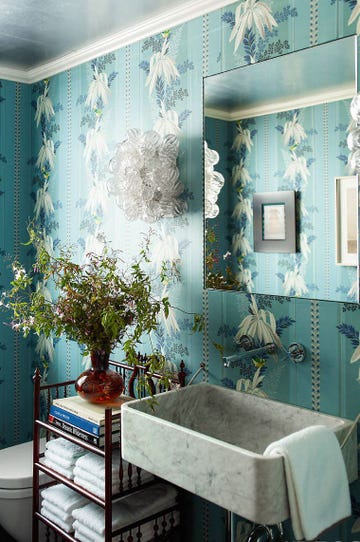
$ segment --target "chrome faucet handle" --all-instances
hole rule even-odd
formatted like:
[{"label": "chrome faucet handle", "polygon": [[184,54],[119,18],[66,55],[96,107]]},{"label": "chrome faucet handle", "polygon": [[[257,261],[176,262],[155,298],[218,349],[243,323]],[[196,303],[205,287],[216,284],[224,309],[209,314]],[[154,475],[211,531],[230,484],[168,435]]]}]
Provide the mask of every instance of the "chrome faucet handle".
[{"label": "chrome faucet handle", "polygon": [[250,350],[254,349],[254,341],[252,337],[248,335],[241,335],[237,344],[246,351],[250,351]]},{"label": "chrome faucet handle", "polygon": [[291,343],[288,347],[287,353],[294,363],[302,363],[305,359],[305,348],[299,343],[294,343]]}]

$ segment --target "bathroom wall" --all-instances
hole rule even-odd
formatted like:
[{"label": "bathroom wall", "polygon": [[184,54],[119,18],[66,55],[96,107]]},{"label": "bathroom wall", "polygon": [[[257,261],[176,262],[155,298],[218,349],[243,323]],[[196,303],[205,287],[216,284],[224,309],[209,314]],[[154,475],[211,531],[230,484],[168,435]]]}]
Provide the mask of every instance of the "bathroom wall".
[{"label": "bathroom wall", "polygon": [[[34,202],[31,196],[31,126],[32,122],[30,109],[31,89],[28,85],[0,80],[0,228],[0,289],[7,285],[11,275],[7,256],[11,254],[25,263],[30,263],[27,247],[20,245],[26,238],[26,219],[32,212]],[[31,433],[31,378],[33,357],[31,346],[11,330],[9,326],[0,325],[0,447],[6,447],[13,443],[29,440]],[[4,316],[1,312],[1,324],[4,320]]]},{"label": "bathroom wall", "polygon": [[[234,387],[238,378],[252,379],[255,370],[251,362],[231,372],[223,368],[216,343],[232,352],[232,339],[241,321],[248,313],[249,298],[230,292],[203,292],[202,233],[202,76],[238,66],[354,33],[356,24],[347,25],[355,2],[338,0],[265,0],[277,24],[262,38],[255,27],[247,33],[245,41],[234,52],[234,41],[229,41],[238,2],[155,36],[127,46],[106,56],[51,77],[48,94],[54,107],[54,115],[48,123],[36,125],[34,118],[36,100],[44,91],[44,81],[28,87],[3,81],[0,92],[6,99],[0,103],[0,158],[5,155],[7,162],[1,160],[0,201],[2,214],[1,245],[1,284],[6,284],[5,253],[22,250],[20,243],[26,240],[26,219],[33,214],[34,196],[43,180],[35,164],[44,133],[54,142],[55,162],[48,180],[55,213],[44,224],[55,248],[59,242],[76,245],[82,251],[93,242],[97,229],[104,231],[113,244],[128,253],[136,252],[142,233],[153,227],[159,236],[173,235],[179,243],[181,280],[171,286],[170,302],[186,311],[177,313],[180,332],[168,336],[163,327],[153,337],[153,341],[174,362],[185,361],[189,374],[194,373],[203,359],[207,365],[209,382]],[[262,371],[264,379],[260,387],[269,397],[322,411],[354,418],[360,409],[358,375],[359,365],[348,362],[357,344],[360,325],[358,307],[350,304],[283,298],[268,295],[257,298],[258,307],[273,312],[284,346],[299,340],[306,348],[306,363],[296,366],[284,356],[268,360]],[[145,131],[152,129],[162,116],[178,126],[180,140],[179,163],[180,177],[185,185],[188,211],[182,216],[150,225],[139,220],[128,222],[112,197],[105,197],[105,184],[110,178],[108,166],[117,144],[123,140],[128,129],[135,128]],[[36,342],[15,338],[9,329],[3,327],[0,336],[0,443],[2,447],[28,439],[31,432],[31,376],[40,359],[35,350]],[[215,542],[221,539],[224,523],[222,511],[201,500],[194,500],[194,539]],[[55,346],[55,359],[50,363],[48,379],[53,380],[75,377],[83,367],[78,346],[60,340]],[[168,46],[165,54],[174,76],[166,78],[163,72],[153,90],[147,82],[151,57],[161,52],[166,39]],[[86,104],[96,74],[105,73],[110,91],[101,111],[95,111]],[[360,492],[353,487],[354,516],[343,526],[327,536],[326,541],[359,539],[350,531],[360,511]],[[205,313],[205,341],[200,334],[191,334],[191,312]]]}]

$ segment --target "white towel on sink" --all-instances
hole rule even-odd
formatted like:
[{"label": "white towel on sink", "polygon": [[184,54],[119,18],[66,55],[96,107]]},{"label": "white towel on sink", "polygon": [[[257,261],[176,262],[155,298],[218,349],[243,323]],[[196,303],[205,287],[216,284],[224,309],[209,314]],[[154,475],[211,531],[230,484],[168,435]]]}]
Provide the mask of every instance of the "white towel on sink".
[{"label": "white towel on sink", "polygon": [[320,533],[351,514],[349,487],[345,465],[339,443],[333,431],[327,427],[319,425],[308,427],[283,438],[269,445],[264,452],[264,456],[282,456],[284,461],[290,513],[293,529],[296,540],[314,540]]}]

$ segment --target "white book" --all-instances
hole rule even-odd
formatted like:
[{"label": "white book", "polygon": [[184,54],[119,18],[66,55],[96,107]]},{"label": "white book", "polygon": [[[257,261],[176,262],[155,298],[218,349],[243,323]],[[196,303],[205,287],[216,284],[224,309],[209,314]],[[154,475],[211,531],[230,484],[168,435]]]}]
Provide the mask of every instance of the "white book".
[{"label": "white book", "polygon": [[105,422],[105,409],[111,407],[113,416],[118,415],[121,411],[121,405],[133,399],[132,397],[121,395],[120,397],[105,405],[91,403],[83,399],[79,395],[62,398],[57,398],[53,399],[53,405],[90,421],[98,425],[103,425]]}]

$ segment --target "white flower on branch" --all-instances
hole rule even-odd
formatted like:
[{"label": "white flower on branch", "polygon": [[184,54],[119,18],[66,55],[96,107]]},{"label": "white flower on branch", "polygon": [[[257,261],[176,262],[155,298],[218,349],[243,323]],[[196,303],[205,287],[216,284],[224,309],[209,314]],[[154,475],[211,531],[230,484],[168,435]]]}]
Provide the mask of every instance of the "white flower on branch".
[{"label": "white flower on branch", "polygon": [[252,294],[249,309],[250,314],[243,319],[239,326],[239,329],[234,340],[239,343],[241,335],[248,335],[253,338],[259,340],[264,345],[271,343],[274,343],[281,348],[281,342],[276,330],[276,321],[272,312],[268,310],[258,309],[255,298]]},{"label": "white flower on branch", "polygon": [[233,150],[239,151],[240,147],[243,145],[245,146],[247,151],[251,153],[251,148],[253,144],[253,143],[251,139],[251,134],[249,129],[245,129],[242,127],[240,122],[237,122],[236,127],[238,133],[237,134],[234,139],[234,141],[232,147]]},{"label": "white flower on branch", "polygon": [[252,252],[252,249],[248,240],[244,229],[242,228],[239,233],[235,234],[232,239],[232,244],[233,252],[237,253],[241,253],[241,255],[246,255],[251,252]]},{"label": "white flower on branch", "polygon": [[306,183],[310,174],[309,170],[307,166],[306,160],[304,156],[297,156],[295,152],[291,151],[291,160],[284,173],[284,177],[288,179],[292,182],[296,181],[297,176],[300,176],[303,181]]},{"label": "white flower on branch", "polygon": [[308,237],[306,233],[305,232],[301,232],[300,235],[300,249],[301,253],[305,260],[306,261],[308,261],[309,255],[311,254],[311,250],[308,241]]},{"label": "white flower on branch", "polygon": [[34,212],[36,220],[38,219],[42,211],[43,211],[46,217],[47,217],[54,213],[54,207],[52,201],[51,195],[48,191],[48,182],[46,181],[43,186],[38,189],[36,195],[36,202],[34,208]]},{"label": "white flower on branch", "polygon": [[34,118],[37,125],[38,126],[41,120],[41,118],[43,115],[48,122],[51,117],[55,114],[51,100],[48,96],[49,87],[47,81],[45,84],[44,93],[38,97],[37,102],[37,106],[35,116]]},{"label": "white flower on branch", "polygon": [[158,78],[164,78],[166,83],[170,85],[172,81],[177,79],[179,77],[179,73],[176,67],[174,60],[168,56],[168,52],[169,46],[167,37],[165,37],[162,47],[161,51],[151,56],[150,63],[150,68],[148,76],[146,82],[146,86],[149,86],[149,94],[152,94],[156,84]]},{"label": "white flower on branch", "polygon": [[240,266],[238,271],[236,275],[236,280],[243,286],[245,291],[248,292],[252,292],[253,288],[254,288],[254,284],[252,280],[252,274],[250,269]]},{"label": "white flower on branch", "polygon": [[181,133],[178,122],[178,115],[176,111],[172,110],[166,110],[164,105],[162,102],[160,113],[160,117],[156,122],[154,126],[154,130],[156,130],[160,135],[165,136],[168,134],[174,134],[179,137]]},{"label": "white flower on branch", "polygon": [[107,207],[108,201],[108,196],[105,183],[100,181],[94,181],[88,195],[87,201],[85,205],[85,210],[94,216],[98,214],[99,210],[102,212],[105,212]]},{"label": "white flower on branch", "polygon": [[291,140],[296,144],[300,143],[307,138],[307,134],[302,126],[299,122],[297,113],[295,113],[291,121],[287,121],[284,126],[284,130],[283,134],[284,144],[288,146]]},{"label": "white flower on branch", "polygon": [[46,134],[43,134],[43,143],[39,150],[38,157],[36,162],[36,166],[40,169],[44,168],[47,164],[50,169],[54,169],[55,157],[55,153],[54,144],[51,139],[47,139]]},{"label": "white flower on branch", "polygon": [[157,273],[160,273],[164,262],[168,262],[172,265],[175,265],[180,262],[181,258],[180,258],[178,242],[174,236],[166,234],[163,230],[159,235],[159,239],[153,248],[151,257],[152,263],[155,268]]},{"label": "white flower on branch", "polygon": [[298,297],[303,295],[308,292],[308,288],[307,288],[303,277],[300,273],[299,267],[294,269],[286,272],[283,284],[284,290],[285,295],[292,295]]},{"label": "white flower on branch", "polygon": [[40,358],[48,358],[49,361],[53,361],[55,352],[53,343],[53,339],[51,337],[47,337],[44,333],[41,333],[38,338],[38,340],[37,344],[35,348],[36,353],[38,354]]},{"label": "white flower on branch", "polygon": [[93,80],[89,87],[89,89],[85,104],[93,109],[97,107],[99,99],[101,100],[103,105],[106,105],[108,101],[108,97],[110,93],[110,89],[108,83],[108,78],[106,73],[104,72],[99,73],[96,65],[94,69]]},{"label": "white flower on branch", "polygon": [[273,26],[277,27],[277,23],[271,13],[271,9],[265,2],[258,0],[245,0],[239,4],[235,12],[235,24],[230,36],[229,41],[235,40],[234,52],[238,49],[239,45],[243,41],[246,31],[255,27],[263,39],[265,38],[265,30],[267,27],[271,33]]},{"label": "white flower on branch", "polygon": [[94,153],[98,159],[102,158],[108,153],[108,149],[106,141],[101,129],[100,122],[99,124],[98,120],[94,128],[89,129],[86,135],[86,140],[84,152],[84,156],[86,164],[90,163],[93,153]]},{"label": "white flower on branch", "polygon": [[242,215],[245,215],[248,220],[250,221],[253,213],[250,199],[246,198],[243,197],[241,193],[239,193],[238,196],[238,201],[235,206],[233,212],[231,216],[236,219],[240,219]]},{"label": "white flower on branch", "polygon": [[258,367],[256,371],[252,380],[243,378],[239,379],[236,383],[236,390],[255,395],[263,397],[267,397],[266,393],[259,387],[262,382],[264,378],[264,375],[260,375],[261,367]]},{"label": "white flower on branch", "polygon": [[245,167],[243,158],[242,160],[241,158],[240,163],[235,165],[232,169],[232,184],[235,185],[240,181],[243,186],[252,180],[248,171]]}]

